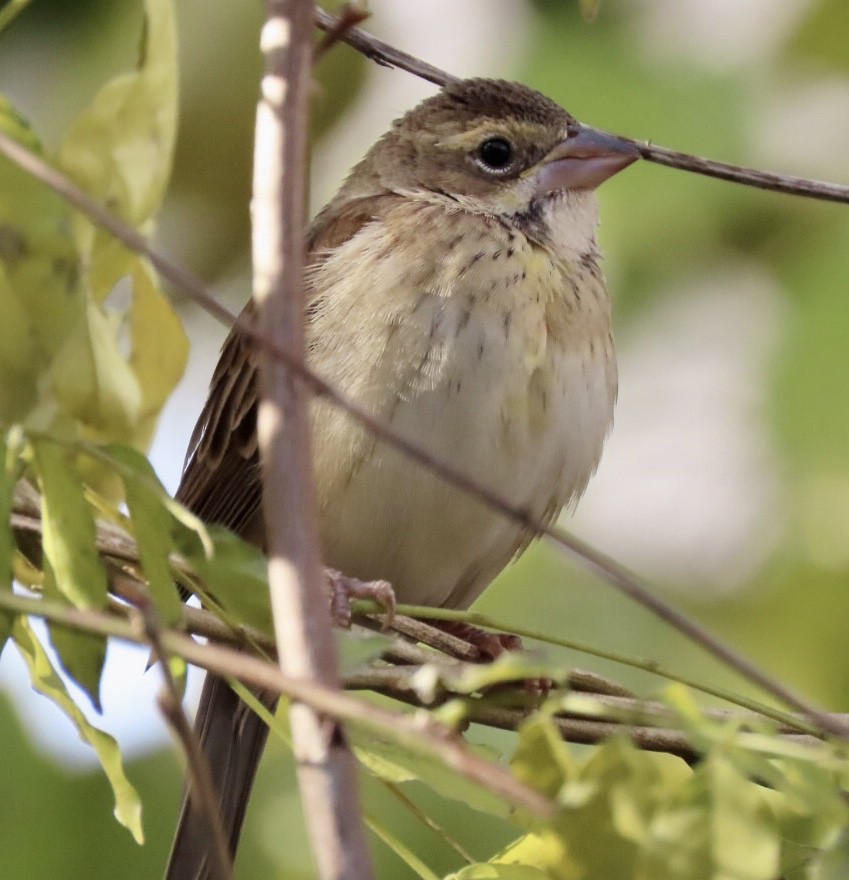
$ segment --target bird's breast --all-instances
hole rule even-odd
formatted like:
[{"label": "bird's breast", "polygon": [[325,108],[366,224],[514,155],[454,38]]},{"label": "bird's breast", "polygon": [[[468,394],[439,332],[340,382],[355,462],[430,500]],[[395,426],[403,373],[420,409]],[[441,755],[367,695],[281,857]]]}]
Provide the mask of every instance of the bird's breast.
[{"label": "bird's breast", "polygon": [[[334,349],[325,348],[318,335],[312,346],[313,366],[375,412],[396,431],[481,484],[546,522],[581,491],[597,465],[611,420],[616,384],[607,299],[598,270],[564,264],[505,229],[502,236],[480,235],[467,247],[447,248],[428,278],[416,259],[385,252],[375,261],[369,291],[360,291],[356,303],[380,319],[361,322],[334,289],[335,309],[316,312],[315,333],[332,320]],[[401,601],[461,607],[469,604],[530,537],[523,530],[375,438],[327,403],[315,402],[314,445],[324,561],[360,578],[389,578]],[[376,253],[382,246],[373,241],[368,249]]]}]

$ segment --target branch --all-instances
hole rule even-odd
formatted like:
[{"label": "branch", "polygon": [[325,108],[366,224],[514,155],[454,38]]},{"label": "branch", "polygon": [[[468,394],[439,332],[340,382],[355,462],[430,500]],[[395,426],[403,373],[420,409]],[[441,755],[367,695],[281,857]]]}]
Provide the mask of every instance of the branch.
[{"label": "branch", "polygon": [[[261,328],[299,363],[304,362],[303,283],[305,227],[308,95],[311,81],[313,3],[306,0],[266,0],[267,17],[259,40],[266,64],[257,111],[252,209],[254,292]],[[257,429],[263,476],[263,504],[272,610],[281,668],[289,676],[302,679],[308,688],[318,684],[339,698],[336,650],[319,557],[309,425],[309,388],[264,346],[257,351],[261,396]],[[370,880],[374,875],[359,803],[356,760],[338,723],[322,715],[312,703],[295,700],[288,713],[303,809],[320,878]]]},{"label": "branch", "polygon": [[[482,661],[478,647],[409,614],[437,616],[503,632],[504,625],[480,613],[450,611],[413,606],[401,606],[390,624],[383,614],[358,616],[353,629],[386,632],[388,628],[404,637],[394,639],[383,655],[384,660],[406,666],[405,670],[387,667],[357,671],[345,677],[345,688],[374,690],[416,706],[422,706],[421,696],[412,683],[416,671],[425,665],[459,672],[461,664]],[[732,713],[722,710],[702,710],[708,718],[771,719],[783,734],[818,735],[807,720],[668,671],[652,663],[629,658],[534,631],[518,629],[519,635],[617,662],[673,680],[748,710]],[[97,546],[114,576],[109,589],[138,608],[150,603],[145,584],[127,573],[141,570],[136,541],[115,525],[97,521]],[[179,630],[224,644],[252,650],[262,657],[276,657],[276,644],[265,633],[243,625],[235,628],[207,610],[184,606]],[[23,482],[16,489],[12,523],[18,537],[41,539],[40,507],[37,494]],[[617,682],[586,670],[570,669],[566,683],[569,690],[590,693],[603,702],[609,697],[634,698],[632,693]],[[637,728],[627,728],[640,747],[664,752],[667,744],[672,752],[690,761],[695,753],[682,732],[676,732],[677,739],[658,735],[649,742]],[[526,710],[500,710],[497,715],[487,714],[489,708],[475,702],[470,710],[475,722],[516,730],[526,715]],[[611,728],[592,728],[596,732],[588,734],[584,725],[558,724],[564,739],[583,743],[600,741],[611,732]],[[170,560],[175,569],[197,579],[189,567],[176,556]],[[111,612],[126,616],[128,606],[112,601]],[[449,683],[437,697],[441,701],[454,695]],[[640,701],[638,705],[657,714],[659,704]],[[830,715],[833,723],[849,723],[847,715]],[[377,606],[372,602],[363,602],[366,613]],[[127,563],[116,571],[118,563]]]},{"label": "branch", "polygon": [[[519,782],[500,766],[487,762],[468,749],[454,730],[423,714],[410,715],[393,712],[312,683],[284,676],[274,663],[233,649],[211,644],[201,645],[175,630],[159,630],[160,652],[183,659],[217,674],[306,702],[321,712],[358,725],[374,734],[389,738],[412,751],[442,760],[463,777],[511,803],[543,817],[551,815],[552,803]],[[702,756],[682,730],[651,724],[675,719],[674,713],[660,703],[593,693],[587,709],[595,717],[584,717],[576,707],[570,707],[568,693],[563,701],[568,715],[556,714],[551,719],[565,741],[595,745],[615,734],[626,734],[642,749],[677,755],[692,764]],[[0,591],[0,609],[9,614],[37,616],[81,632],[149,645],[151,633],[139,611],[123,605],[108,612],[77,609],[64,604]],[[375,690],[416,707],[422,703],[412,683],[419,668],[374,670],[348,676],[345,686]],[[465,720],[507,730],[517,730],[528,717],[529,709],[494,705],[481,699],[464,697]],[[759,724],[764,718],[757,713],[707,709],[701,714],[720,722],[734,721],[737,725]],[[781,741],[811,747],[817,742],[813,737],[795,734],[789,725],[778,729]],[[834,721],[847,721],[847,715],[834,715]],[[579,685],[584,674],[576,674]]]},{"label": "branch", "polygon": [[[763,171],[692,155],[623,136],[613,135],[621,140],[634,145],[647,161],[689,172],[725,180],[757,188],[822,200],[849,203],[849,186]],[[318,7],[315,14],[315,24],[323,30],[335,34],[336,39],[345,43],[381,66],[402,69],[436,85],[442,86],[459,81],[459,78],[381,41],[359,28],[348,26],[340,27],[340,19]]]},{"label": "branch", "polygon": [[315,11],[315,25],[326,32],[334,34],[336,39],[346,43],[371,60],[384,67],[402,69],[439,86],[459,81],[459,78],[389,45],[377,39],[359,28],[345,26],[338,16],[332,15],[318,6]]},{"label": "branch", "polygon": [[212,842],[211,849],[216,866],[216,875],[228,880],[232,880],[233,865],[218,803],[218,798],[209,763],[199,741],[183,709],[182,698],[171,671],[171,657],[163,645],[155,608],[149,602],[142,610],[145,634],[163,676],[164,688],[157,701],[163,716],[182,746],[187,762],[189,792],[205,818],[211,832]]}]

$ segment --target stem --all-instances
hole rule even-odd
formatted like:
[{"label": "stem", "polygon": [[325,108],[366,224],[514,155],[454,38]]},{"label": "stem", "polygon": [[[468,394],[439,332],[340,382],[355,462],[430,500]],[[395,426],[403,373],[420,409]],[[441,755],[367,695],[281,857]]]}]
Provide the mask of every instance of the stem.
[{"label": "stem", "polygon": [[[265,67],[257,113],[253,197],[254,296],[262,326],[269,338],[303,364],[303,277],[305,226],[308,94],[311,83],[313,3],[308,0],[266,0],[267,18],[260,35]],[[337,656],[319,557],[308,414],[310,389],[266,348],[258,349],[261,398],[258,420],[258,437],[263,469],[263,492],[272,612],[282,671],[309,684],[318,683],[335,693],[339,687]],[[290,725],[302,803],[321,880],[369,880],[374,877],[357,790],[356,761],[337,720],[322,715],[310,704],[296,700],[290,708]]]}]

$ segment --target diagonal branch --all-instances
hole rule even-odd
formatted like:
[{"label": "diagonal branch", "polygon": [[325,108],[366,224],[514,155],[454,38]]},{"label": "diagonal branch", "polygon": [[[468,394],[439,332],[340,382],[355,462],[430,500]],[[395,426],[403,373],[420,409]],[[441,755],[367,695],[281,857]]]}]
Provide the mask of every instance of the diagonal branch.
[{"label": "diagonal branch", "polygon": [[[849,186],[763,171],[692,155],[664,147],[618,135],[614,136],[633,145],[639,150],[642,157],[648,161],[686,171],[758,188],[822,200],[849,203]],[[360,28],[348,26],[340,28],[340,19],[318,7],[315,14],[315,23],[321,29],[335,34],[337,39],[347,44],[379,65],[402,69],[436,85],[440,86],[459,81],[457,77],[407,53],[401,51],[381,41]]]},{"label": "diagonal branch", "polygon": [[233,875],[233,865],[219,808],[217,795],[208,760],[183,708],[182,698],[171,670],[171,657],[163,646],[155,608],[148,602],[141,609],[145,633],[162,673],[164,687],[157,700],[160,710],[182,747],[185,754],[188,770],[186,776],[191,795],[205,816],[211,831],[211,852],[216,864],[217,876],[231,880]]}]

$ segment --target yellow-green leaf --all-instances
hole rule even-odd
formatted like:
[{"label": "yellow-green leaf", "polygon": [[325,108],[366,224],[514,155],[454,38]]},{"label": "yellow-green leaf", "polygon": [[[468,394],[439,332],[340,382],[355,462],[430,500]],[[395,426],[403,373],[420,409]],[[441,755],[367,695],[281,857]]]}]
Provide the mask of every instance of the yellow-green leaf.
[{"label": "yellow-green leaf", "polygon": [[[47,626],[51,643],[64,670],[84,691],[97,711],[101,713],[100,685],[106,657],[106,639],[100,636],[86,634],[49,622]],[[51,599],[67,602],[50,587],[50,579],[45,569],[45,596]]]},{"label": "yellow-green leaf", "polygon": [[696,771],[709,773],[713,812],[712,822],[714,859],[720,876],[746,876],[748,880],[771,880],[779,874],[780,845],[775,818],[760,787],[739,773],[731,761],[724,760],[721,755],[713,755]]},{"label": "yellow-green leaf", "polygon": [[[70,213],[60,198],[5,158],[0,158],[0,313],[4,317],[0,324],[0,422],[7,424],[24,420],[38,403],[41,375],[69,336],[83,321],[86,301],[79,283],[79,264],[76,246],[70,231]],[[4,98],[0,97],[0,129],[38,155],[42,152],[33,132]]]},{"label": "yellow-green leaf", "polygon": [[[15,484],[20,473],[19,444],[17,439],[21,434],[17,430],[12,440],[4,433],[0,433],[0,590],[11,590],[13,573],[13,555],[15,546],[11,526],[11,515],[13,504]],[[4,638],[3,633],[3,621],[0,619],[0,647]]]},{"label": "yellow-green leaf", "polygon": [[86,312],[86,322],[80,325],[54,361],[51,372],[56,397],[63,409],[90,428],[111,439],[130,439],[141,412],[142,394],[137,379],[119,347],[118,328],[94,301],[89,301]]},{"label": "yellow-green leaf", "polygon": [[[171,0],[145,0],[146,20],[137,70],[116,77],[104,86],[67,132],[57,155],[58,165],[87,192],[135,227],[145,224],[159,207],[169,175],[175,139],[177,112],[177,76],[175,24]],[[89,230],[82,234],[81,243],[86,252],[93,241]]]},{"label": "yellow-green leaf", "polygon": [[[347,732],[354,745],[355,755],[365,767],[379,778],[395,783],[419,781],[444,797],[459,801],[472,809],[485,814],[507,818],[511,812],[511,808],[503,799],[487,790],[484,786],[475,784],[446,766],[439,759],[426,755],[417,754],[388,742],[381,742],[370,736],[361,735],[354,726]],[[482,752],[487,759],[494,760],[494,755],[481,746],[475,746],[476,751]]]},{"label": "yellow-green leaf", "polygon": [[59,444],[47,439],[36,439],[32,443],[42,494],[43,549],[55,577],[58,590],[74,605],[81,608],[102,608],[107,599],[107,581],[106,574],[95,544],[96,534],[93,514],[83,494],[83,488],[76,471],[72,455]]},{"label": "yellow-green leaf", "polygon": [[90,744],[94,749],[112,788],[115,799],[114,815],[119,822],[127,828],[140,845],[144,839],[141,821],[141,803],[136,791],[125,775],[118,746],[114,739],[88,722],[85,716],[69,695],[65,686],[52,664],[47,653],[33,632],[26,618],[18,618],[14,626],[14,639],[28,667],[33,687],[53,702],[74,723],[82,739]]},{"label": "yellow-green leaf", "polygon": [[519,730],[519,740],[517,748],[511,760],[511,767],[520,779],[537,790],[551,797],[557,796],[565,782],[575,777],[578,772],[578,766],[572,757],[568,747],[561,739],[551,722],[542,715],[537,714],[526,721]]},{"label": "yellow-green leaf", "polygon": [[133,283],[133,305],[131,315],[130,337],[131,345],[130,365],[135,374],[141,393],[141,409],[139,423],[136,427],[136,444],[146,448],[153,435],[162,407],[182,376],[188,359],[189,343],[181,322],[170,302],[161,291],[154,271],[146,260],[135,258],[129,267]]},{"label": "yellow-green leaf", "polygon": [[273,629],[271,615],[267,576],[267,561],[260,551],[222,527],[210,526],[207,533],[213,542],[212,552],[208,553],[197,538],[196,533],[183,532],[178,548],[202,580],[209,594],[234,622],[249,625],[271,635]]},{"label": "yellow-green leaf", "polygon": [[164,622],[168,624],[176,622],[181,615],[181,604],[170,567],[169,558],[173,548],[172,531],[172,517],[165,504],[166,493],[147,458],[137,451],[128,447],[110,446],[107,451],[110,457],[121,465],[120,472],[125,486],[127,503],[130,511],[132,530],[138,543],[141,561],[153,600]]},{"label": "yellow-green leaf", "polygon": [[812,880],[845,880],[849,875],[849,830],[844,829],[834,846],[830,847],[817,859],[814,870],[811,875]]}]

